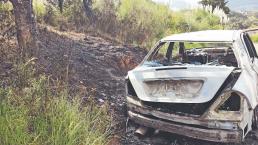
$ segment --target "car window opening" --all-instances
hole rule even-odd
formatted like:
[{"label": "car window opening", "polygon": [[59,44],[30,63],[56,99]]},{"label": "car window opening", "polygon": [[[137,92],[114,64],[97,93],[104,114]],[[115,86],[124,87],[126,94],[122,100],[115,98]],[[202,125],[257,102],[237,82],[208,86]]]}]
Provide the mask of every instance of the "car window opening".
[{"label": "car window opening", "polygon": [[212,43],[180,42],[161,42],[154,51],[149,57],[145,63],[146,64],[151,64],[153,67],[158,66],[165,66],[182,65],[186,64],[197,65],[222,65],[229,66],[238,67],[238,64],[232,48],[232,44],[228,43]]}]

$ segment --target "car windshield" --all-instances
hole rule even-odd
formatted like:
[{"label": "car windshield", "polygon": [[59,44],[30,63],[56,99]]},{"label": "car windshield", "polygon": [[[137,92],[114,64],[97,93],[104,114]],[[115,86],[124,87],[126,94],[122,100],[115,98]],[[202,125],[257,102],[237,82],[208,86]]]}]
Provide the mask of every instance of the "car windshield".
[{"label": "car windshield", "polygon": [[187,64],[202,65],[222,65],[238,67],[237,61],[234,54],[231,43],[207,43],[199,42],[201,43],[195,42],[162,42],[155,48],[151,51],[149,56],[147,59],[144,63],[144,64],[154,66],[160,66],[181,65]]}]

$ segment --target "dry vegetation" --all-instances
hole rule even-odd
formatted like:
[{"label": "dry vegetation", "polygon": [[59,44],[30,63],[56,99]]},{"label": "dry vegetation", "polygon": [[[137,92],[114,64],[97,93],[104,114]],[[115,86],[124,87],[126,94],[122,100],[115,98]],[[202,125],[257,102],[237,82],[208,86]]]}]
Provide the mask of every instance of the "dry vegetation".
[{"label": "dry vegetation", "polygon": [[[155,4],[149,0],[95,0],[92,6],[94,16],[90,19],[84,10],[81,0],[66,0],[61,14],[56,0],[34,0],[33,4],[38,23],[39,54],[38,58],[30,58],[25,61],[20,57],[17,41],[12,7],[10,3],[0,3],[0,105],[0,144],[53,144],[60,145],[67,144],[71,145],[80,144],[118,144],[122,138],[124,144],[144,144],[133,139],[132,133],[123,138],[124,127],[126,119],[124,115],[125,105],[123,78],[128,70],[136,66],[146,54],[145,50],[134,45],[148,48],[163,36],[175,33],[208,29],[222,29],[219,18],[205,11],[199,9],[188,11],[173,12],[167,6]],[[119,140],[114,139],[115,134],[119,136]]]},{"label": "dry vegetation", "polygon": [[168,6],[163,5],[159,5],[149,0],[98,0],[94,0],[92,6],[93,16],[88,17],[82,4],[82,0],[68,0],[64,2],[63,13],[60,13],[58,5],[53,5],[44,0],[35,0],[34,3],[37,16],[38,22],[47,24],[55,27],[63,31],[73,30],[79,32],[87,32],[111,38],[123,43],[140,45],[146,47],[152,46],[156,41],[165,36],[170,34],[188,31],[193,31],[207,29],[221,29],[220,19],[216,16],[200,9],[187,11],[175,12],[169,9]]}]

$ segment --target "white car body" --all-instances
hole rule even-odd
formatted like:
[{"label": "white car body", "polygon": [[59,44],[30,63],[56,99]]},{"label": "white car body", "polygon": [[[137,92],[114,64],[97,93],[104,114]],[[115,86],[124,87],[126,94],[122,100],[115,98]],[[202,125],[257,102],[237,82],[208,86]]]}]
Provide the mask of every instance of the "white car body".
[{"label": "white car body", "polygon": [[[190,137],[217,142],[239,142],[243,141],[246,135],[255,127],[257,127],[258,81],[258,58],[256,50],[250,42],[248,31],[236,30],[210,30],[179,34],[172,35],[160,40],[154,48],[150,51],[141,64],[134,69],[128,72],[127,82],[127,94],[128,112],[130,119],[144,126],[153,128]],[[196,50],[187,50],[190,54],[194,53],[194,58],[202,58],[207,55],[207,63],[201,64],[191,61],[189,61],[190,55],[186,54],[185,45],[186,41],[188,43],[207,43],[232,44],[232,47],[225,49],[225,59],[228,51],[232,51],[237,63],[234,67],[220,64],[210,65],[216,61],[208,63],[209,57],[212,57],[212,51],[216,52],[216,48],[198,49],[199,52],[195,54]],[[168,48],[166,54],[168,60],[169,58],[169,64],[167,65],[148,60],[157,55],[160,45],[165,43],[172,44],[170,55]],[[186,63],[175,64],[171,63],[169,57],[173,57],[172,52],[175,48],[173,48],[176,43],[179,43],[180,47],[183,51],[179,56],[183,55],[182,59],[188,59]],[[238,110],[231,110],[230,105],[226,104],[227,100],[238,97],[240,102]],[[202,103],[205,109],[200,108],[200,113],[190,113]],[[181,113],[180,105],[184,108],[187,106]],[[217,48],[221,50],[225,48]]]}]

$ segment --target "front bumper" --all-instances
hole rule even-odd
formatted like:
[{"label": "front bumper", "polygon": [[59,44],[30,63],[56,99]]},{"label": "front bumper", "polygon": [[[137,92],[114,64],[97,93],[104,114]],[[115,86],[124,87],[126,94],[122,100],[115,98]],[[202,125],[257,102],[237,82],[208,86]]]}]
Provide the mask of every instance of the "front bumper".
[{"label": "front bumper", "polygon": [[[155,110],[151,110],[131,103],[133,102],[128,102],[128,114],[130,119],[139,124],[148,127],[157,129],[163,131],[177,134],[197,139],[216,142],[233,143],[238,143],[243,141],[243,131],[240,129],[228,129],[212,128],[204,127],[202,124],[205,122],[201,122],[201,123],[197,121],[192,118],[187,119],[187,117],[183,117],[181,118],[185,121],[179,121],[180,117],[176,116],[170,116],[162,115],[163,113],[162,112],[158,112]],[[188,120],[189,124],[186,123]],[[168,118],[166,120],[166,117],[170,117]]]}]

